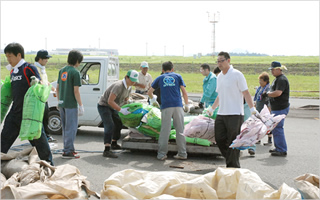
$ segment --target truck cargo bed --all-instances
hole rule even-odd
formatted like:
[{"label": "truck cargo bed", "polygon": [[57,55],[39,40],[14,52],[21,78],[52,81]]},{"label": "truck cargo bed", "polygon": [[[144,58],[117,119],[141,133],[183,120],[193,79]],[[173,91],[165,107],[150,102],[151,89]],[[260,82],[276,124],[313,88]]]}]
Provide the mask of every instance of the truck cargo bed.
[{"label": "truck cargo bed", "polygon": [[[147,137],[133,137],[129,135],[125,137],[122,141],[122,149],[134,150],[138,150],[157,151],[158,149],[158,142],[155,138]],[[187,143],[187,152],[190,154],[202,154],[218,156],[222,154],[221,153],[219,149],[216,144],[214,144],[209,146],[205,146],[189,143]],[[171,152],[177,152],[177,147],[175,141],[176,140],[169,140],[168,151]]]}]

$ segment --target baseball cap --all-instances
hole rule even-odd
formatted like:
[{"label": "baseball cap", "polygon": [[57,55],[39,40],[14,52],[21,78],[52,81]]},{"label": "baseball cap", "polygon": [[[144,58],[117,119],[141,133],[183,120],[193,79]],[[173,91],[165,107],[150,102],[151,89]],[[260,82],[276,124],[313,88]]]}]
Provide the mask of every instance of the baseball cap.
[{"label": "baseball cap", "polygon": [[47,50],[39,50],[37,53],[37,57],[40,58],[44,59],[53,57],[49,55]]},{"label": "baseball cap", "polygon": [[141,62],[141,67],[145,68],[145,67],[149,68],[148,63],[146,61],[142,61],[144,62]]},{"label": "baseball cap", "polygon": [[274,61],[271,63],[271,67],[267,69],[269,69],[269,70],[277,68],[281,68],[281,63],[277,61]]},{"label": "baseball cap", "polygon": [[139,73],[135,70],[130,70],[127,72],[127,76],[131,79],[130,80],[134,82],[139,82],[138,77],[139,77]]}]

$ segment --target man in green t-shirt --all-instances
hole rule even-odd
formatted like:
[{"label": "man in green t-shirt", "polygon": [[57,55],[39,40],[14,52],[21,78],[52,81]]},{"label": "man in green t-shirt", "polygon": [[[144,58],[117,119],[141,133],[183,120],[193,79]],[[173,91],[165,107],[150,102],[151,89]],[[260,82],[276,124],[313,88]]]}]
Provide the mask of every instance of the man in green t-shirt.
[{"label": "man in green t-shirt", "polygon": [[78,115],[82,116],[84,112],[84,108],[81,99],[79,89],[81,85],[80,72],[76,68],[79,66],[83,59],[83,55],[79,51],[75,50],[71,50],[68,55],[68,65],[61,69],[59,72],[58,80],[56,89],[57,93],[58,103],[60,114],[62,126],[63,140],[64,146],[63,151],[62,158],[81,158],[75,151],[74,145],[74,141],[76,136],[78,125]]}]

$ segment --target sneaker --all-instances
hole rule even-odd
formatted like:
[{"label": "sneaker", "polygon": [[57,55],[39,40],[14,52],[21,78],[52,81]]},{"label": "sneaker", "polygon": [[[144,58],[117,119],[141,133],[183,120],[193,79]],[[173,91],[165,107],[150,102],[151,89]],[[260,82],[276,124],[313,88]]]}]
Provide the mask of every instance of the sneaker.
[{"label": "sneaker", "polygon": [[116,158],[118,158],[118,156],[111,151],[104,151],[103,153],[103,157]]},{"label": "sneaker", "polygon": [[267,142],[263,144],[266,146],[272,146],[272,142]]},{"label": "sneaker", "polygon": [[162,160],[163,161],[168,158],[167,157],[166,155],[160,158],[157,157],[158,160]]},{"label": "sneaker", "polygon": [[116,150],[122,149],[120,145],[116,144],[111,144],[111,149]]},{"label": "sneaker", "polygon": [[272,152],[271,155],[274,156],[280,156],[284,157],[287,156],[287,152],[282,152],[274,151],[276,152]]},{"label": "sneaker", "polygon": [[174,155],[173,158],[181,160],[187,160],[187,157],[184,157],[177,154],[178,155]]},{"label": "sneaker", "polygon": [[50,136],[48,137],[47,138],[48,142],[56,142],[58,141],[51,136]]},{"label": "sneaker", "polygon": [[256,155],[255,154],[255,151],[252,149],[248,149],[248,153],[252,156]]},{"label": "sneaker", "polygon": [[277,152],[276,151],[275,147],[274,149],[271,149],[270,148],[269,153]]},{"label": "sneaker", "polygon": [[62,158],[67,159],[75,159],[80,158],[80,156],[73,152],[71,153],[67,153],[69,154],[64,153],[62,154]]}]

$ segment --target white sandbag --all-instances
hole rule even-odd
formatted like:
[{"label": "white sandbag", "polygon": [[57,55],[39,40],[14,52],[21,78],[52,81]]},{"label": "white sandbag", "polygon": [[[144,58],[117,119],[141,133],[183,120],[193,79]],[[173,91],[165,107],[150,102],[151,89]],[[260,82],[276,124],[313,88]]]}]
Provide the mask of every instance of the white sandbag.
[{"label": "white sandbag", "polygon": [[168,171],[158,172],[152,172],[129,169],[114,173],[104,182],[104,186],[101,192],[101,199],[301,199],[299,192],[285,184],[282,185],[279,190],[276,190],[261,180],[257,174],[247,169],[235,168],[218,168],[213,172],[202,175],[179,172]]},{"label": "white sandbag", "polygon": [[307,173],[307,174],[302,175],[294,179],[294,182],[298,190],[301,194],[301,196],[305,199],[320,199],[319,179],[319,176],[317,175]]},{"label": "white sandbag", "polygon": [[211,142],[215,143],[216,142],[215,139],[214,128],[215,122],[213,119],[199,115],[186,125],[184,130],[183,135],[188,137],[195,138],[207,139],[208,140]]}]

